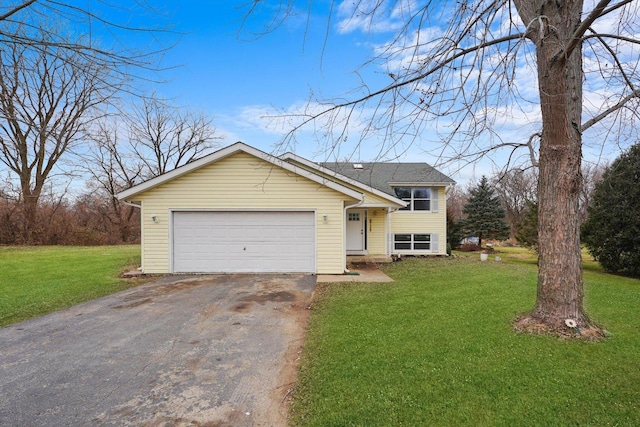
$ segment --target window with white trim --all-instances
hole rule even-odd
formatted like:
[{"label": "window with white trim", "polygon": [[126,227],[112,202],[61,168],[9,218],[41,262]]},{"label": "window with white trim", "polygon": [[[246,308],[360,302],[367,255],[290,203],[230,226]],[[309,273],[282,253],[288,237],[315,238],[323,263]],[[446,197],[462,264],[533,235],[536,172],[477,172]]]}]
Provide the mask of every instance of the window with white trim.
[{"label": "window with white trim", "polygon": [[394,234],[394,251],[431,251],[431,234]]},{"label": "window with white trim", "polygon": [[432,200],[431,188],[425,187],[396,187],[394,190],[397,197],[407,202],[407,206],[400,209],[402,210],[417,211],[431,211],[431,198]]}]

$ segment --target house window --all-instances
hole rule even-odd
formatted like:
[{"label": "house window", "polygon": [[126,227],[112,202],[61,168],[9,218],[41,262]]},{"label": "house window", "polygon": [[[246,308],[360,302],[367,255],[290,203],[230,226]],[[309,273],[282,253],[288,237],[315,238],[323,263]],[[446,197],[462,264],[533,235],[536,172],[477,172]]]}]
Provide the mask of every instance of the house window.
[{"label": "house window", "polygon": [[352,213],[348,213],[348,221],[360,221],[360,213],[358,212],[354,212]]},{"label": "house window", "polygon": [[394,189],[397,197],[407,202],[407,206],[400,210],[419,211],[427,211],[431,210],[431,189],[424,187],[396,187]]},{"label": "house window", "polygon": [[394,234],[394,249],[397,251],[431,251],[431,234]]}]

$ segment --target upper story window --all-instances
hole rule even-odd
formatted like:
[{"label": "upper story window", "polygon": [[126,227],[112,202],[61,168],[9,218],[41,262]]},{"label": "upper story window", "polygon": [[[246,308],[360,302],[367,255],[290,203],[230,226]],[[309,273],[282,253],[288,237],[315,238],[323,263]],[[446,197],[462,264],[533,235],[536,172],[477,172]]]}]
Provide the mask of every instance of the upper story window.
[{"label": "upper story window", "polygon": [[421,187],[396,187],[394,189],[397,197],[407,202],[407,206],[400,210],[419,211],[431,211],[431,203],[432,199],[431,188]]}]

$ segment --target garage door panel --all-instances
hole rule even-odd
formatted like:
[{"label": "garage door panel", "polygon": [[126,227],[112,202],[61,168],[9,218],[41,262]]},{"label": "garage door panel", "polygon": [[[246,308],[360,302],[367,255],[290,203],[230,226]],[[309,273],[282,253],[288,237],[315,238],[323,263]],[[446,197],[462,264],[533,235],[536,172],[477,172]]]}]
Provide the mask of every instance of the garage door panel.
[{"label": "garage door panel", "polygon": [[278,239],[284,233],[294,231],[292,230],[283,230],[283,229],[279,227],[276,227],[272,228],[268,228],[264,230],[262,230],[261,237],[261,238],[265,240]]},{"label": "garage door panel", "polygon": [[173,272],[315,272],[315,217],[313,212],[173,212]]}]

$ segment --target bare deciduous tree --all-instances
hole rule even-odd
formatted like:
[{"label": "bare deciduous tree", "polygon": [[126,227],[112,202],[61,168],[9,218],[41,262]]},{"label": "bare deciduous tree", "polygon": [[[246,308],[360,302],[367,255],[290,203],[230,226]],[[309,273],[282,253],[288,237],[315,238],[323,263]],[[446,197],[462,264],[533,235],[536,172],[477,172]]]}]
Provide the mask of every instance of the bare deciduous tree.
[{"label": "bare deciduous tree", "polygon": [[60,171],[57,167],[67,154],[79,141],[85,128],[99,113],[99,107],[105,103],[118,91],[119,82],[111,76],[109,70],[99,67],[72,51],[59,49],[54,46],[43,45],[41,49],[34,51],[27,46],[16,44],[0,47],[0,163],[4,164],[19,183],[20,202],[23,207],[22,237],[25,243],[35,242],[37,231],[35,227],[37,206],[45,184],[51,177]]},{"label": "bare deciduous tree", "polygon": [[138,183],[142,180],[144,169],[144,163],[120,146],[121,142],[118,137],[118,130],[116,124],[103,120],[94,126],[94,130],[90,135],[93,145],[84,156],[86,169],[91,179],[89,184],[94,190],[91,195],[84,195],[84,204],[91,204],[96,195],[104,202],[105,206],[97,211],[102,220],[109,223],[118,230],[120,241],[125,242],[134,241],[138,236],[139,228],[133,224],[139,213],[139,209],[121,202],[116,197],[117,193]]},{"label": "bare deciduous tree", "polygon": [[145,165],[145,177],[149,178],[157,176],[190,162],[214,147],[214,141],[218,139],[212,119],[203,113],[170,105],[167,101],[154,96],[143,98],[142,103],[134,106],[131,113],[125,117],[129,133],[129,148],[136,158]]},{"label": "bare deciduous tree", "polygon": [[537,177],[536,170],[532,169],[523,170],[521,169],[512,169],[502,174],[498,174],[493,180],[493,185],[497,195],[505,208],[506,214],[506,219],[509,224],[511,229],[510,238],[514,239],[517,231],[517,224],[521,222],[530,202],[536,202]]},{"label": "bare deciduous tree", "polygon": [[[89,186],[105,201],[106,206],[98,211],[104,220],[117,229],[123,242],[131,241],[138,237],[138,230],[132,222],[138,218],[139,210],[118,200],[116,196],[119,192],[134,185],[188,163],[215,147],[216,133],[211,119],[201,113],[172,106],[166,101],[155,96],[143,98],[141,104],[135,105],[131,110],[116,117],[108,117],[93,125],[89,137],[93,143],[91,149],[83,156],[87,172],[91,178]],[[91,201],[89,197],[85,197],[87,202]]]},{"label": "bare deciduous tree", "polygon": [[463,212],[464,205],[468,202],[469,194],[468,188],[466,191],[456,184],[455,186],[450,187],[447,191],[447,213],[451,215],[451,218],[457,222],[466,217]]},{"label": "bare deciduous tree", "polygon": [[[518,148],[524,148],[532,164],[539,168],[537,195],[539,206],[539,267],[537,300],[534,309],[515,324],[518,329],[567,333],[566,319],[573,319],[584,336],[601,336],[601,331],[586,316],[583,305],[583,284],[579,232],[579,198],[582,186],[581,163],[584,132],[598,125],[623,127],[637,118],[640,89],[640,70],[637,50],[640,45],[640,18],[635,0],[599,0],[586,3],[582,0],[481,0],[465,2],[448,2],[385,0],[356,0],[349,2],[333,2],[332,10],[341,15],[342,21],[331,15],[330,22],[339,21],[342,31],[357,28],[374,33],[380,23],[391,22],[392,36],[387,44],[378,45],[371,64],[385,64],[390,83],[380,89],[364,87],[363,94],[333,103],[312,102],[297,116],[300,121],[282,143],[287,144],[299,128],[307,124],[326,122],[327,152],[345,142],[352,121],[360,121],[358,131],[363,139],[373,135],[385,140],[387,150],[397,144],[420,142],[426,130],[440,132],[443,152],[458,159],[477,160],[497,150],[509,152],[511,161]],[[512,117],[528,113],[531,121],[539,117],[540,130],[529,137],[518,132],[514,138],[499,134],[499,126],[505,117]],[[278,17],[270,22],[278,24],[297,7],[295,0],[279,2]],[[594,95],[588,103],[584,103],[584,87]],[[363,126],[362,121],[366,113],[373,117]],[[252,10],[261,6],[263,2],[254,0]],[[533,73],[537,88],[531,85]]]},{"label": "bare deciduous tree", "polygon": [[[19,182],[20,189],[17,204],[8,199],[8,206],[14,207],[13,216],[20,215],[12,224],[20,224],[22,237],[14,242],[35,242],[39,231],[34,225],[37,205],[42,186],[63,169],[59,167],[66,160],[86,123],[94,118],[90,116],[96,106],[117,92],[141,96],[144,85],[137,84],[142,80],[157,82],[160,78],[162,54],[176,43],[178,34],[168,30],[156,8],[145,0],[119,0],[78,2],[51,0],[9,0],[0,4],[0,45],[2,50],[4,95],[2,101],[4,108],[14,108],[19,112],[5,110],[0,119],[3,123],[2,162]],[[143,25],[145,15],[152,18]]]},{"label": "bare deciduous tree", "polygon": [[582,224],[588,219],[588,206],[590,205],[592,196],[596,186],[602,179],[605,170],[608,164],[593,164],[585,163],[582,168],[583,184],[580,196],[579,204],[580,218],[580,223]]}]

